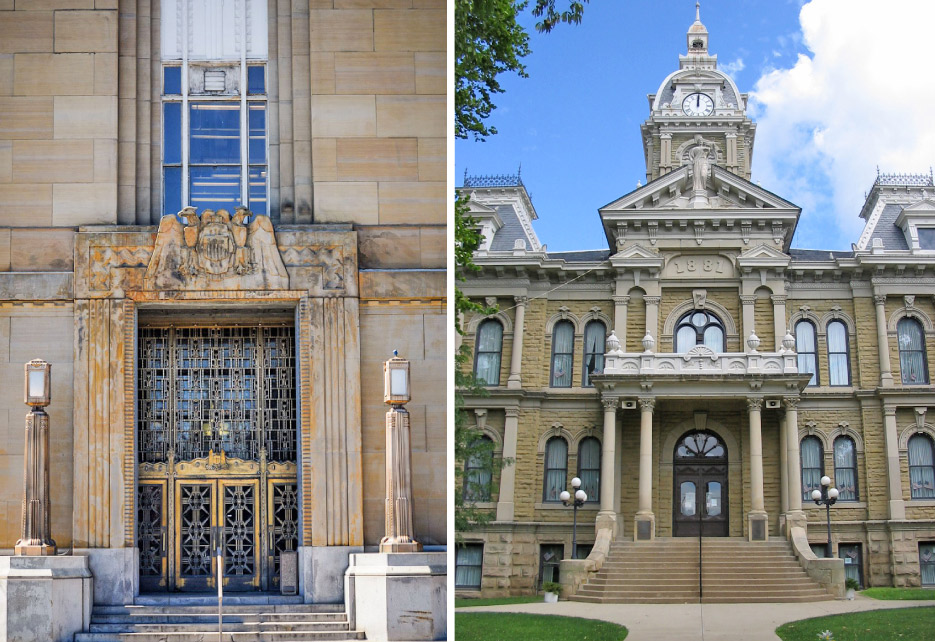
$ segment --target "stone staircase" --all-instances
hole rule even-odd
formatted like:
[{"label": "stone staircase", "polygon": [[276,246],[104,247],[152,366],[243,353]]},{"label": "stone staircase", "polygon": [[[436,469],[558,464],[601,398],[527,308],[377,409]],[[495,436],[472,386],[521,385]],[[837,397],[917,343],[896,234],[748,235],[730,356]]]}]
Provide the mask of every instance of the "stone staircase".
[{"label": "stone staircase", "polygon": [[699,543],[697,538],[658,538],[650,542],[617,541],[613,544],[602,568],[570,599],[585,602],[608,603],[651,603],[808,602],[834,599],[833,595],[809,577],[793,554],[791,544],[783,539],[753,543],[741,538],[702,538],[702,554],[701,593],[699,589]]},{"label": "stone staircase", "polygon": [[[125,606],[97,606],[93,608],[89,632],[75,633],[74,642],[212,642],[218,639],[218,612],[216,598],[196,597],[176,596],[140,597],[137,604]],[[354,640],[365,640],[364,632],[351,630],[342,604],[327,605],[305,604],[287,598],[225,597],[223,612],[223,634],[220,639],[225,642],[292,642]]]}]

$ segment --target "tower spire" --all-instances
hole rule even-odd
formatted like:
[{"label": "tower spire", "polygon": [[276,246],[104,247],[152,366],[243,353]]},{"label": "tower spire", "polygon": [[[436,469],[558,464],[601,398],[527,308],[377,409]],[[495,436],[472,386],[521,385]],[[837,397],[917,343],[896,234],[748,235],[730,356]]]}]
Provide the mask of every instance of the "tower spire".
[{"label": "tower spire", "polygon": [[700,1],[696,1],[696,15],[694,23],[689,28],[687,35],[688,51],[689,55],[707,55],[708,41],[708,31],[700,19]]}]

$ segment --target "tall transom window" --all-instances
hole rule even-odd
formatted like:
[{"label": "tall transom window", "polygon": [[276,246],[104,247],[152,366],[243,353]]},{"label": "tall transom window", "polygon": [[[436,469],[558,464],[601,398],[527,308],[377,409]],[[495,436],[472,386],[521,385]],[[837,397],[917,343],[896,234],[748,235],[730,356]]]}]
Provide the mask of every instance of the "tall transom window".
[{"label": "tall transom window", "polygon": [[268,214],[267,87],[267,0],[162,0],[162,144],[163,214],[174,214],[189,204],[200,210],[206,208],[232,210],[242,203],[258,214]]},{"label": "tall transom window", "polygon": [[683,353],[698,345],[703,345],[716,352],[724,352],[724,326],[720,319],[709,311],[695,309],[684,315],[679,321],[676,328],[676,353]]}]

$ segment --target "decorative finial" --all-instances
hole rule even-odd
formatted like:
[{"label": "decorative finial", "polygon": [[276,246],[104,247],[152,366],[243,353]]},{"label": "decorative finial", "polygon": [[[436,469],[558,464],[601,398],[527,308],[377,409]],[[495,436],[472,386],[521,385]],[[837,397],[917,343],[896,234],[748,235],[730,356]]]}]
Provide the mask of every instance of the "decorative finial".
[{"label": "decorative finial", "polygon": [[398,357],[398,350],[394,349],[393,351],[393,355],[394,357]]},{"label": "decorative finial", "polygon": [[696,1],[696,21],[700,21],[700,1]]}]

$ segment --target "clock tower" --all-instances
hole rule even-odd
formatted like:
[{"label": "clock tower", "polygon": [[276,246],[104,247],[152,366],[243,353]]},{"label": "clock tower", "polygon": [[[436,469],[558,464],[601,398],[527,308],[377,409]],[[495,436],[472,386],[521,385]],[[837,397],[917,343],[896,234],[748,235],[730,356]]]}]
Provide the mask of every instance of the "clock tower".
[{"label": "clock tower", "polygon": [[696,2],[696,19],[687,32],[687,54],[679,55],[679,68],[663,81],[656,93],[648,96],[651,111],[649,117],[641,126],[646,165],[646,181],[653,180],[693,161],[700,154],[706,154],[709,162],[749,180],[755,129],[755,124],[746,116],[747,94],[741,94],[732,79],[717,68],[717,56],[708,53],[708,32],[700,19],[700,4]]}]

